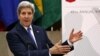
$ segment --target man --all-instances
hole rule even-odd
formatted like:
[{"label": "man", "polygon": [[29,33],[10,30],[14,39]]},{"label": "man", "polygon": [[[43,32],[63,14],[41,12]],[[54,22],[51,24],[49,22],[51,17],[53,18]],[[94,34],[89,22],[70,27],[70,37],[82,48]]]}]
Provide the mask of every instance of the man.
[{"label": "man", "polygon": [[[22,1],[18,6],[17,10],[19,22],[12,30],[8,32],[6,37],[7,37],[8,44],[10,48],[10,49],[13,53],[15,56],[52,56],[50,55],[55,56],[62,56],[62,55],[67,53],[71,51],[72,49],[73,51],[73,46],[68,45],[67,41],[65,41],[62,45],[61,42],[59,42],[54,45],[52,44],[50,40],[49,40],[45,31],[41,28],[32,24],[33,16],[35,12],[34,5],[31,3],[27,1]],[[74,30],[72,30],[72,31],[69,38],[68,42],[72,44],[77,41],[81,39],[82,33],[81,31],[77,32],[78,33],[73,34]]]}]

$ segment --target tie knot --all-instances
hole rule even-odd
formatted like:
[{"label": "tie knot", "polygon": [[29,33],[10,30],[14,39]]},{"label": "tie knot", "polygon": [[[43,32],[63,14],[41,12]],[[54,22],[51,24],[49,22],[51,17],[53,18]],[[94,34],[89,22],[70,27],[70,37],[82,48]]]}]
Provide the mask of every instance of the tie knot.
[{"label": "tie knot", "polygon": [[29,27],[28,26],[27,31],[30,31],[32,29]]}]

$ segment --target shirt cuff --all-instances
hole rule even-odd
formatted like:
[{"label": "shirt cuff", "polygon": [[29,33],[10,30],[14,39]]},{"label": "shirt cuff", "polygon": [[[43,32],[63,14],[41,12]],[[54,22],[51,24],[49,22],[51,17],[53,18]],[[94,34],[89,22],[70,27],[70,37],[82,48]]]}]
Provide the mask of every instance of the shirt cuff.
[{"label": "shirt cuff", "polygon": [[49,51],[49,56],[51,56],[50,52]]},{"label": "shirt cuff", "polygon": [[67,40],[69,45],[72,46],[74,45],[68,40]]}]

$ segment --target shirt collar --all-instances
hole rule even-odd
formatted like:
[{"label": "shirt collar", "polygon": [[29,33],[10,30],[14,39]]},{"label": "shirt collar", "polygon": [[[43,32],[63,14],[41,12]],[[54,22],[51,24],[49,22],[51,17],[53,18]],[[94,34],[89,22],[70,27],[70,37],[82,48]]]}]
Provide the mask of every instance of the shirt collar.
[{"label": "shirt collar", "polygon": [[[28,27],[22,26],[25,28],[26,31]],[[29,28],[33,29],[32,28],[32,25],[30,25]]]}]

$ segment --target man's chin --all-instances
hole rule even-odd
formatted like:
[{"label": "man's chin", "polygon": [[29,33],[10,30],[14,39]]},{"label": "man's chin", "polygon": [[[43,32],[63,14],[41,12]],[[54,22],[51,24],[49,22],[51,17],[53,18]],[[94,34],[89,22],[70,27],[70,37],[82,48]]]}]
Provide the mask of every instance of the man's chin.
[{"label": "man's chin", "polygon": [[24,24],[25,27],[29,27],[31,25],[29,24]]}]

